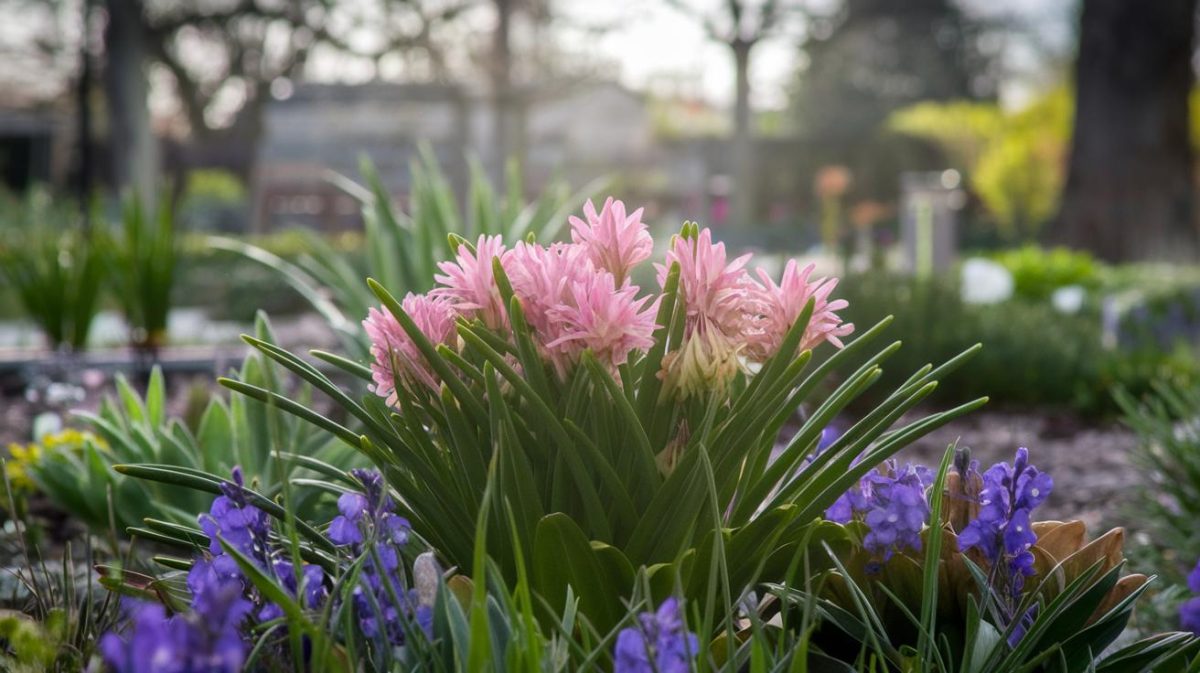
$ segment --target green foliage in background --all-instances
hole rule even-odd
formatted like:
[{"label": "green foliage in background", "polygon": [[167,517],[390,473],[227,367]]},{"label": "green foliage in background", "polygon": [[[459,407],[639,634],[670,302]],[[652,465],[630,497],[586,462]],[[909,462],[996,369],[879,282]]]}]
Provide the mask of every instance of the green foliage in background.
[{"label": "green foliage in background", "polygon": [[[284,481],[313,475],[298,465],[283,473],[271,456],[277,451],[291,452],[344,467],[354,464],[356,453],[333,442],[329,436],[246,396],[234,396],[227,404],[218,394],[212,394],[195,428],[168,413],[165,381],[160,370],[155,368],[142,397],[124,377],[117,378],[117,395],[105,399],[97,413],[81,413],[78,418],[104,441],[88,441],[81,452],[62,447],[44,448],[36,462],[24,466],[31,480],[55,505],[87,525],[97,534],[106,533],[114,522],[119,530],[157,525],[145,520],[160,519],[163,525],[193,523],[197,512],[206,511],[209,498],[203,494],[124,477],[111,468],[124,463],[156,463],[168,470],[185,473],[199,471],[227,474],[234,465],[241,465],[248,478],[267,494],[278,495]],[[249,356],[236,375],[249,384],[265,390],[284,391],[294,400],[311,400],[312,390],[306,386],[291,390],[271,363],[260,355]],[[256,332],[264,344],[274,342],[266,318],[260,318]],[[297,499],[298,513],[311,513],[314,507],[327,507],[330,503]]]},{"label": "green foliage in background", "polygon": [[108,276],[115,298],[122,309],[131,329],[131,342],[136,348],[153,352],[165,344],[168,314],[170,310],[179,250],[176,240],[175,221],[172,206],[165,197],[152,213],[137,197],[130,196],[124,201],[119,227],[107,237],[104,252],[109,265]]},{"label": "green foliage in background", "polygon": [[16,294],[25,313],[42,331],[50,347],[78,350],[85,347],[92,321],[99,307],[100,292],[105,271],[102,261],[102,247],[98,242],[100,232],[89,232],[83,227],[83,215],[74,204],[56,202],[45,192],[33,190],[23,200],[7,199],[0,202],[0,281]]},{"label": "green foliage in background", "polygon": [[1054,291],[1062,286],[1077,285],[1087,289],[1097,287],[1101,279],[1102,266],[1090,254],[1061,247],[1045,248],[1031,243],[1022,247],[997,253],[994,258],[1013,275],[1015,294],[1022,298],[1038,301],[1047,301]]},{"label": "green foliage in background", "polygon": [[29,519],[22,517],[12,520],[0,535],[0,548],[7,556],[5,576],[17,586],[0,597],[0,670],[13,673],[88,671],[102,634],[113,628],[119,619],[119,597],[101,589],[92,569],[97,561],[88,542],[81,545],[82,554],[69,543],[63,548],[54,550],[54,559],[43,556],[43,550],[33,545],[31,541],[45,535],[31,527]]},{"label": "green foliage in background", "polygon": [[1179,605],[1191,596],[1186,585],[1186,575],[1200,559],[1200,451],[1200,387],[1196,383],[1182,384],[1163,379],[1155,381],[1152,392],[1136,395],[1122,387],[1113,392],[1122,413],[1122,423],[1136,434],[1137,441],[1128,458],[1140,477],[1139,488],[1132,489],[1130,502],[1123,513],[1143,542],[1135,550],[1139,565],[1155,568],[1163,577],[1163,582],[1151,589],[1151,600],[1144,610],[1139,626],[1143,632],[1180,628]]},{"label": "green foliage in background", "polygon": [[573,207],[598,191],[605,181],[599,180],[573,194],[563,182],[551,182],[537,198],[527,202],[521,172],[515,163],[509,164],[504,193],[498,192],[479,163],[472,160],[467,196],[462,206],[430,150],[423,148],[420,159],[411,166],[412,185],[403,211],[387,191],[372,163],[364,157],[360,166],[365,186],[340,175],[335,184],[361,203],[364,226],[363,257],[348,253],[312,232],[296,232],[306,240],[306,250],[294,263],[263,247],[230,238],[213,237],[208,240],[213,248],[237,253],[265,265],[286,281],[330,324],[352,356],[365,357],[368,347],[360,322],[376,301],[360,279],[374,277],[402,297],[407,292],[421,293],[431,288],[437,263],[453,255],[446,238],[453,232],[473,241],[481,234],[501,234],[512,240],[529,238],[546,243],[559,235]]},{"label": "green foliage in background", "polygon": [[[180,264],[182,270],[175,295],[180,302],[203,305],[210,318],[250,323],[260,310],[276,318],[311,312],[313,307],[291,284],[288,277],[269,264],[247,263],[246,257],[209,246],[210,233],[187,232],[183,237]],[[290,229],[268,234],[241,237],[237,239],[298,268],[308,263],[311,249],[317,246],[333,249],[354,268],[365,267],[364,238],[360,232],[349,232],[332,235],[323,235],[300,229]]]},{"label": "green foliage in background", "polygon": [[1137,396],[1122,388],[1116,390],[1115,397],[1122,411],[1122,422],[1137,434],[1137,445],[1130,458],[1143,477],[1145,486],[1134,491],[1134,509],[1130,514],[1149,535],[1150,544],[1161,553],[1159,568],[1170,581],[1179,583],[1200,559],[1200,481],[1200,387],[1159,383],[1149,395]]},{"label": "green foliage in background", "polygon": [[178,203],[177,218],[190,231],[235,231],[247,229],[250,209],[249,196],[245,186],[239,177],[229,171],[217,169],[194,169],[189,171]]},{"label": "green foliage in background", "polygon": [[[1098,397],[1107,394],[1097,371],[1102,357],[1098,319],[1091,315],[1062,315],[1046,303],[1018,301],[982,306],[963,303],[957,282],[948,278],[919,279],[883,273],[873,273],[843,278],[838,291],[849,303],[846,318],[860,324],[895,312],[894,334],[907,345],[897,356],[899,369],[915,367],[956,352],[974,343],[984,344],[978,356],[965,365],[963,373],[942,383],[938,395],[989,395],[997,404],[1043,405],[1050,407],[1090,408]],[[885,384],[895,380],[895,374],[885,375]]]},{"label": "green foliage in background", "polygon": [[[1109,391],[1118,384],[1139,395],[1149,391],[1156,381],[1200,383],[1200,366],[1191,348],[1137,348],[1115,343],[1105,343],[1102,316],[1094,301],[1075,313],[1062,313],[1046,302],[1017,297],[997,304],[973,305],[962,302],[958,280],[951,278],[920,279],[887,273],[872,272],[843,278],[837,292],[851,303],[844,313],[847,319],[861,325],[895,313],[893,332],[907,346],[896,355],[901,370],[950,356],[975,343],[984,344],[978,356],[966,364],[961,375],[945,380],[934,399],[944,396],[967,397],[988,395],[995,404],[1070,410],[1086,415],[1104,415],[1117,411]],[[884,373],[884,384],[895,383],[895,373]],[[1101,275],[1101,286],[1109,282],[1106,273]]]},{"label": "green foliage in background", "polygon": [[1011,113],[1002,110],[997,104],[976,102],[920,103],[893,113],[888,126],[898,132],[931,140],[941,146],[954,166],[964,171],[973,192],[979,196],[1005,236],[1011,240],[1030,240],[1035,238],[1057,207],[1064,171],[1065,153],[1069,141],[1073,110],[1073,97],[1065,87],[1041,97],[1019,112]]}]

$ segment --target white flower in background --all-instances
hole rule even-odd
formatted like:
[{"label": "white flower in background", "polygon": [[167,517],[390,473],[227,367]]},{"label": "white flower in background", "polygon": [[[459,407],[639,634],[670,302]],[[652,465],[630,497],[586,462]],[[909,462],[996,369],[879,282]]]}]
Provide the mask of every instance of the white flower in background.
[{"label": "white flower in background", "polygon": [[1015,285],[1012,274],[1003,266],[996,262],[981,258],[970,258],[963,263],[961,272],[962,300],[970,304],[993,304],[1002,302],[1012,297]]},{"label": "white flower in background", "polygon": [[1051,302],[1055,309],[1061,313],[1068,314],[1074,314],[1080,311],[1086,298],[1086,289],[1079,285],[1068,285],[1056,289],[1051,296]]}]

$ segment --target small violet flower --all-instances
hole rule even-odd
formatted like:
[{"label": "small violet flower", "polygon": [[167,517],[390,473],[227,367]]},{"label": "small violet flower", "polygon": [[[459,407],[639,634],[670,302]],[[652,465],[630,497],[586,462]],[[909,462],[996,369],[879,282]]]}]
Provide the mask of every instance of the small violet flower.
[{"label": "small violet flower", "polygon": [[208,597],[203,609],[168,617],[162,605],[143,603],[133,608],[132,627],[128,641],[111,632],[103,636],[99,644],[103,659],[117,673],[235,673],[241,670],[250,645],[242,636],[240,628],[252,606],[243,598],[240,584],[212,585],[214,593]]},{"label": "small violet flower", "polygon": [[1182,629],[1200,636],[1200,596],[1194,597],[1183,603],[1180,607],[1180,620]]},{"label": "small violet flower", "polygon": [[696,635],[686,630],[681,602],[673,597],[665,600],[655,612],[647,612],[640,614],[636,625],[621,630],[616,641],[614,657],[614,673],[688,673],[698,652],[698,640]]},{"label": "small violet flower", "polygon": [[225,482],[221,484],[222,495],[215,499],[208,514],[201,515],[198,522],[203,531],[210,539],[209,552],[215,556],[225,554],[218,536],[240,553],[257,562],[261,568],[266,566],[268,534],[270,527],[269,516],[262,510],[249,504],[244,485],[244,477],[240,466],[232,469],[232,482]]},{"label": "small violet flower", "polygon": [[406,591],[402,572],[400,550],[409,541],[410,527],[408,521],[394,512],[394,504],[379,473],[367,470],[352,470],[351,474],[363,485],[363,493],[345,493],[338,500],[339,515],[329,526],[329,538],[336,544],[349,547],[354,555],[366,555],[363,562],[359,584],[353,591],[353,605],[363,634],[372,639],[384,639],[395,646],[405,642],[405,620],[414,620],[428,633],[431,626],[431,612],[420,609],[416,590]]}]

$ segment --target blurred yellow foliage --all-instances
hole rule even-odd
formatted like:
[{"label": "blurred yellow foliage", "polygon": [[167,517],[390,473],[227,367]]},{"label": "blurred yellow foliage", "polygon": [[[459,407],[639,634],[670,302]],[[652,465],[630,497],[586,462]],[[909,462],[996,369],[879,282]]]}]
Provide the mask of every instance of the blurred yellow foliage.
[{"label": "blurred yellow foliage", "polygon": [[967,174],[971,187],[994,217],[1003,234],[1014,239],[1031,239],[1055,212],[1064,174],[1074,103],[1072,93],[1064,87],[1048,93],[1020,111],[1007,113],[994,103],[966,102],[922,103],[899,110],[889,120],[889,127],[898,132],[931,140],[939,144],[956,167]]}]

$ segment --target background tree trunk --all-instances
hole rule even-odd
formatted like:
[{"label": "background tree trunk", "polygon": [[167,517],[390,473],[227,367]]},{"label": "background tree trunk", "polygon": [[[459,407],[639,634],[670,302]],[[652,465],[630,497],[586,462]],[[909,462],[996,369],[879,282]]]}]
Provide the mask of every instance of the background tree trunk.
[{"label": "background tree trunk", "polygon": [[1089,250],[1109,262],[1154,258],[1195,259],[1200,250],[1200,243],[1193,210],[1193,157],[1189,135],[1188,97],[1193,84],[1192,51],[1197,0],[1084,0],[1081,20],[1080,43],[1075,71],[1077,91],[1073,141],[1057,231],[1061,241]]},{"label": "background tree trunk", "polygon": [[512,18],[515,11],[514,0],[494,0],[497,22],[493,37],[492,62],[490,66],[492,75],[494,156],[493,179],[497,185],[504,185],[507,161],[511,158],[523,163],[523,119],[517,94],[513,82],[513,61],[511,41]]},{"label": "background tree trunk", "polygon": [[109,113],[110,135],[110,153],[113,159],[113,183],[119,190],[130,189],[149,206],[154,200],[159,163],[158,147],[153,133],[148,105],[147,55],[142,3],[138,0],[106,0],[108,19],[104,35],[107,64],[105,72],[105,87]]},{"label": "background tree trunk", "polygon": [[735,94],[733,146],[732,158],[733,162],[733,190],[731,196],[731,224],[738,227],[748,227],[754,224],[755,209],[754,204],[755,189],[753,171],[754,166],[753,147],[753,133],[750,103],[749,64],[753,42],[738,39],[730,44],[735,60],[736,85]]},{"label": "background tree trunk", "polygon": [[80,73],[76,86],[76,101],[78,147],[79,157],[77,183],[77,194],[82,214],[82,221],[85,231],[90,231],[92,224],[90,202],[93,186],[92,180],[94,171],[92,147],[92,102],[93,70],[88,38],[91,12],[91,0],[84,0],[80,13],[84,29],[79,50],[80,66]]}]

